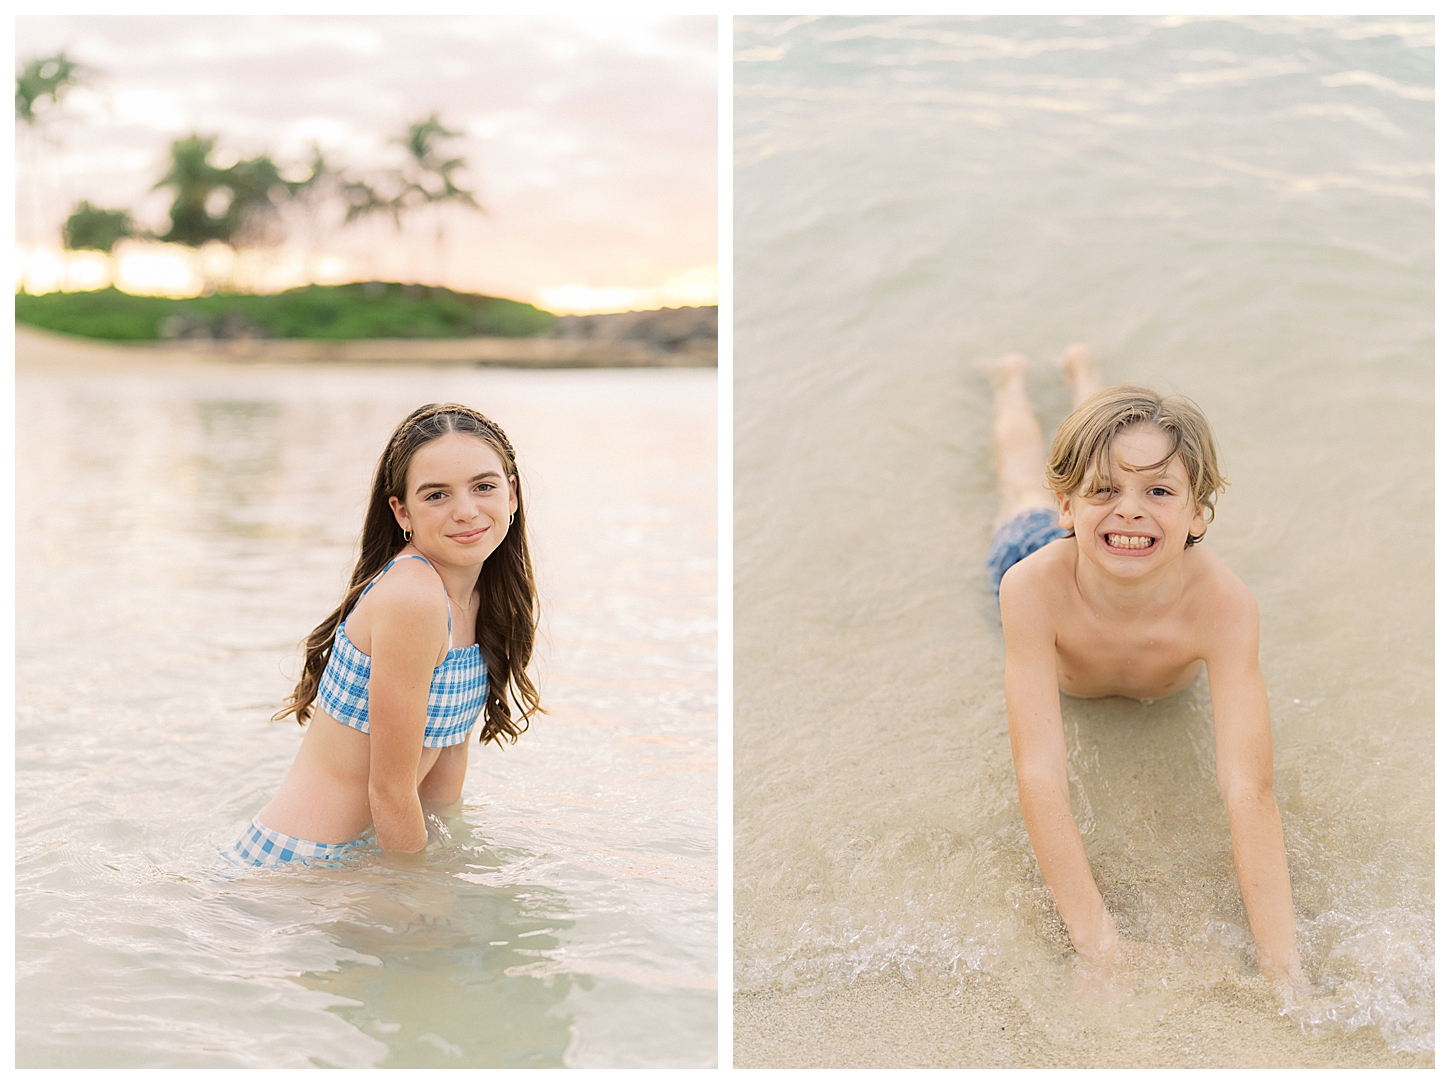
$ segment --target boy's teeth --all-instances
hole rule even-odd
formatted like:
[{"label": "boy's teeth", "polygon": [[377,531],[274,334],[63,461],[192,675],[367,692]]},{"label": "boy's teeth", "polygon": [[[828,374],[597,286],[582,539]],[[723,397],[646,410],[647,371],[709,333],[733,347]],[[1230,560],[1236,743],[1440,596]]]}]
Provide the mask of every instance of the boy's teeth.
[{"label": "boy's teeth", "polygon": [[1152,538],[1136,536],[1125,536],[1109,534],[1108,539],[1111,545],[1117,548],[1146,548],[1152,544]]}]

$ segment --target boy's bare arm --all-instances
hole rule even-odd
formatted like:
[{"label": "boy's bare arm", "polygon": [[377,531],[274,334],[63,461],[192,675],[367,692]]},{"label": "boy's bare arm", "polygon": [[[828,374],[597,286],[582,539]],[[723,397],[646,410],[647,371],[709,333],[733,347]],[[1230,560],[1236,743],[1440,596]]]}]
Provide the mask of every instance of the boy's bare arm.
[{"label": "boy's bare arm", "polygon": [[1212,641],[1206,654],[1213,711],[1218,782],[1229,820],[1235,868],[1257,949],[1260,969],[1267,977],[1302,977],[1295,939],[1295,922],[1281,821],[1273,790],[1272,738],[1267,694],[1258,659],[1259,620],[1256,603],[1248,589],[1236,581],[1223,591],[1219,612],[1214,615]]},{"label": "boy's bare arm", "polygon": [[1011,745],[1024,823],[1038,863],[1077,952],[1095,961],[1112,957],[1117,947],[1116,930],[1094,881],[1078,828],[1070,810],[1066,751],[1058,689],[1054,627],[1047,607],[1022,582],[1022,575],[1008,575],[1002,582],[1001,607],[1006,649],[1005,686]]}]

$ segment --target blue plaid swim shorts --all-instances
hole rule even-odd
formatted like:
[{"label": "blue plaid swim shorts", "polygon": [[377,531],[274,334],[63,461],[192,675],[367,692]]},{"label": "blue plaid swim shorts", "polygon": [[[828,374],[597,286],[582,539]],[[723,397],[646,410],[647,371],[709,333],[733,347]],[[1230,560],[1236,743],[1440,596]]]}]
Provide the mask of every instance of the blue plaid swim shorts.
[{"label": "blue plaid swim shorts", "polygon": [[364,844],[365,840],[361,838],[340,844],[328,844],[298,839],[265,827],[256,817],[223,854],[248,866],[276,866],[294,861],[309,862],[318,861],[333,862],[343,860]]},{"label": "blue plaid swim shorts", "polygon": [[1052,541],[1067,535],[1058,525],[1059,511],[1046,507],[1036,507],[1018,514],[996,531],[987,564],[993,590],[999,595],[1001,581],[1006,571],[1015,564]]}]

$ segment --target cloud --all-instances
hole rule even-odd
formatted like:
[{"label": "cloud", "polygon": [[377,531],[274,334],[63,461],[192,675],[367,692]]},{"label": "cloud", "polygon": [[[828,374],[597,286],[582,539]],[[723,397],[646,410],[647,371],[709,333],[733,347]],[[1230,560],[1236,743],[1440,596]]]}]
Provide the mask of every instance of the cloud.
[{"label": "cloud", "polygon": [[[314,16],[106,16],[21,18],[15,29],[19,59],[64,49],[96,72],[86,109],[68,107],[50,128],[51,143],[31,150],[64,176],[42,197],[43,215],[25,214],[27,155],[19,156],[22,240],[53,234],[75,200],[132,208],[164,221],[165,197],[149,194],[171,141],[194,130],[220,136],[220,145],[238,154],[272,153],[279,161],[301,160],[314,140],[334,159],[357,170],[380,167],[402,151],[392,142],[409,123],[438,110],[448,126],[466,133],[451,148],[464,157],[488,216],[447,215],[449,280],[469,289],[485,283],[521,294],[563,281],[647,287],[715,259],[716,22],[712,17],[562,18],[459,16],[330,18]],[[403,235],[377,230],[338,232],[326,240],[363,273],[392,278],[437,258],[432,221]],[[659,282],[626,282],[655,267]],[[523,268],[510,254],[536,248]]]}]

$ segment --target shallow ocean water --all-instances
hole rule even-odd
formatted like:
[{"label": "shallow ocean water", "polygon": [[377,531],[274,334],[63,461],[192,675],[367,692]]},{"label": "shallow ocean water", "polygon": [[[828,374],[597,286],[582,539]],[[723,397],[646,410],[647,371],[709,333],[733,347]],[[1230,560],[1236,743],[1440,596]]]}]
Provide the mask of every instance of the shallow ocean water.
[{"label": "shallow ocean water", "polygon": [[[18,379],[16,1049],[20,1067],[711,1066],[716,1059],[715,374],[703,371],[532,372],[137,362],[23,338]],[[537,673],[547,708],[514,747],[474,746],[461,807],[432,827],[433,844],[419,867],[393,865],[374,849],[345,866],[236,871],[216,856],[275,791],[301,738],[295,722],[269,723],[300,663],[299,643],[342,594],[372,469],[390,429],[414,406],[443,399],[470,403],[501,422],[519,452],[544,616]]]},{"label": "shallow ocean water", "polygon": [[[736,20],[735,641],[735,990],[750,998],[827,999],[877,979],[969,996],[986,981],[1035,1030],[1031,1042],[992,1055],[994,1064],[1283,1064],[1312,1053],[1319,1063],[1430,1064],[1433,1057],[1433,65],[1429,19],[919,17],[748,17]],[[1257,594],[1274,726],[1276,781],[1312,998],[1287,1005],[1257,977],[1213,772],[1211,711],[1205,682],[1160,703],[1063,701],[1074,804],[1097,880],[1122,929],[1162,950],[1124,1006],[1074,995],[1066,936],[1037,870],[1018,812],[1001,688],[1001,630],[984,567],[995,504],[985,360],[1019,349],[1036,359],[1029,387],[1048,438],[1070,404],[1052,361],[1079,339],[1096,349],[1107,382],[1139,381],[1192,396],[1215,425],[1230,483],[1206,542]],[[1226,1034],[1194,1028],[1194,1017],[1229,1022]],[[862,1051],[840,1051],[838,1064],[870,1064]],[[1285,1024],[1308,1044],[1288,1048]]]}]

